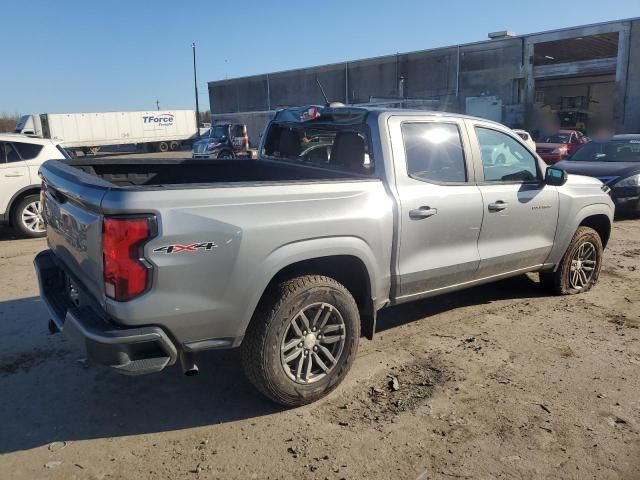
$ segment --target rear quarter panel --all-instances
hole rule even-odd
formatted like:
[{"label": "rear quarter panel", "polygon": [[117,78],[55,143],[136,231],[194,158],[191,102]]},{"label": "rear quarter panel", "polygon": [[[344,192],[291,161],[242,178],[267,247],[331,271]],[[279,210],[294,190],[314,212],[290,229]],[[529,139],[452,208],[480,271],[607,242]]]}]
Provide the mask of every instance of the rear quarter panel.
[{"label": "rear quarter panel", "polygon": [[[107,309],[112,316],[127,325],[157,324],[166,326],[183,343],[242,336],[257,304],[268,283],[279,270],[297,261],[331,255],[353,255],[361,259],[369,271],[373,294],[380,303],[389,293],[392,223],[392,202],[380,180],[317,182],[167,190],[111,191],[103,198],[102,209],[105,214],[153,213],[158,217],[158,236],[145,246],[145,257],[155,266],[152,289],[139,298],[125,303],[107,301]],[[188,245],[215,242],[215,248],[169,253],[153,250],[172,245]]]}]

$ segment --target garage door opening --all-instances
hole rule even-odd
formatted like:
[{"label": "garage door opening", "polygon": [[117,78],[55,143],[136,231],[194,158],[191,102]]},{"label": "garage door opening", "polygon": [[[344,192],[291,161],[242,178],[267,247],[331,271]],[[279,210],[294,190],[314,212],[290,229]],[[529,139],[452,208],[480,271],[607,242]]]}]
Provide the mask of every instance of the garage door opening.
[{"label": "garage door opening", "polygon": [[535,44],[533,57],[535,90],[533,110],[534,112],[532,130],[534,135],[548,134],[561,129],[578,130],[590,136],[599,136],[613,132],[615,81],[619,35],[617,31],[602,34],[540,43]]}]

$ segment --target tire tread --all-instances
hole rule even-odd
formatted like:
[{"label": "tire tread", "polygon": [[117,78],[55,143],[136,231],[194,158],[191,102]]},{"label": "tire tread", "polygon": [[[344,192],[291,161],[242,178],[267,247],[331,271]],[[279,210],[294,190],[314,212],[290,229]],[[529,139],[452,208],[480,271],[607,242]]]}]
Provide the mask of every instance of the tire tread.
[{"label": "tire tread", "polygon": [[[269,287],[257,307],[246,333],[241,346],[241,359],[244,371],[250,382],[264,395],[277,403],[287,406],[297,406],[314,401],[320,397],[314,396],[307,399],[288,395],[281,391],[266,370],[268,349],[267,339],[271,322],[288,299],[296,295],[302,290],[324,285],[328,285],[344,294],[353,304],[353,308],[357,311],[355,301],[348,290],[340,283],[333,278],[322,275],[303,275],[285,280]],[[336,372],[336,381],[329,382],[327,387],[320,396],[324,396],[337,386],[343,372]],[[342,366],[348,370],[353,360],[353,358]],[[360,336],[359,329],[354,334],[356,339]],[[355,352],[351,355],[355,357]],[[359,318],[357,323],[359,327]]]},{"label": "tire tread", "polygon": [[[557,295],[569,295],[588,292],[597,282],[602,264],[602,256],[603,250],[602,241],[599,235],[594,229],[584,226],[580,226],[576,231],[559,264],[558,268],[552,272],[540,272],[539,277],[542,284],[551,291]],[[593,237],[590,239],[596,243],[596,247],[599,258],[593,278],[587,286],[580,290],[572,289],[567,282],[566,269],[570,267],[571,255],[576,245],[585,239],[585,237]]]}]

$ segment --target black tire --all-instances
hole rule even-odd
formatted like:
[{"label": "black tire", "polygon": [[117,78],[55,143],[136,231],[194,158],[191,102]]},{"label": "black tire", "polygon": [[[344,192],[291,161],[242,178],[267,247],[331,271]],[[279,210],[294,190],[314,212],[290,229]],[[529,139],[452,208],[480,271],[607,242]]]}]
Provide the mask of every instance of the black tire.
[{"label": "black tire", "polygon": [[[275,402],[288,407],[299,406],[313,402],[332,392],[347,374],[356,356],[360,334],[360,319],[357,305],[349,291],[341,284],[332,278],[316,275],[307,275],[293,278],[270,287],[263,297],[246,332],[241,348],[244,371],[251,382],[261,393]],[[320,304],[332,306],[335,310],[327,307],[331,315],[338,315],[343,322],[343,334],[339,338],[344,341],[334,364],[326,373],[320,372],[321,378],[305,384],[289,377],[294,374],[292,369],[287,370],[281,352],[292,322],[301,312]],[[314,353],[310,350],[304,354],[307,365]],[[305,346],[299,350],[307,350],[306,339]],[[321,328],[315,334],[321,333]],[[301,347],[301,342],[296,348]]]},{"label": "black tire", "polygon": [[15,203],[12,209],[11,216],[11,223],[13,227],[21,236],[29,238],[38,238],[46,236],[46,230],[43,225],[43,231],[37,231],[30,227],[23,219],[23,214],[26,210],[26,209],[35,204],[40,202],[40,196],[36,193],[31,195],[27,195]]},{"label": "black tire", "polygon": [[[552,292],[559,295],[569,295],[587,292],[597,283],[602,265],[603,249],[602,241],[598,233],[592,228],[583,226],[578,228],[556,271],[550,272],[540,272],[539,275],[541,283]],[[594,264],[584,268],[594,268],[584,275],[590,274],[584,285],[578,288],[572,280],[572,275],[575,274],[575,268],[572,272],[572,265],[581,248],[586,245],[593,246],[595,257]]]},{"label": "black tire", "polygon": [[179,142],[175,141],[171,141],[169,147],[171,151],[175,151],[178,150],[180,145]]},{"label": "black tire", "polygon": [[159,142],[157,145],[157,150],[160,152],[165,152],[169,151],[169,144],[166,142]]},{"label": "black tire", "polygon": [[219,159],[233,159],[234,157],[234,153],[229,150],[223,150],[219,152],[216,158]]}]

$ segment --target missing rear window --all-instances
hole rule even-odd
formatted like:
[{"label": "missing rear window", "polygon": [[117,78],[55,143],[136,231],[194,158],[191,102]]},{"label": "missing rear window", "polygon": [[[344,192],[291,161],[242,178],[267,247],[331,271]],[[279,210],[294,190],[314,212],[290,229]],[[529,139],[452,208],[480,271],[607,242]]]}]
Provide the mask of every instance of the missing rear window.
[{"label": "missing rear window", "polygon": [[269,129],[264,145],[263,155],[269,159],[309,164],[316,166],[342,170],[367,175],[372,174],[374,169],[373,161],[370,153],[368,137],[365,126],[348,126],[277,123],[273,123]]}]

